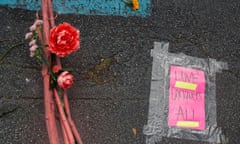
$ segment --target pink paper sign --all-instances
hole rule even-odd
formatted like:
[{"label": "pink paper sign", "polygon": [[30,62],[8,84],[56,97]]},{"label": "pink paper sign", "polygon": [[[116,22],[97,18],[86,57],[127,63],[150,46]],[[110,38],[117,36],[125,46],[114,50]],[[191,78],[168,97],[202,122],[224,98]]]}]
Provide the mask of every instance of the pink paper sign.
[{"label": "pink paper sign", "polygon": [[200,130],[204,130],[205,128],[205,106],[204,102],[205,92],[205,76],[203,71],[195,69],[187,68],[176,66],[170,66],[170,74],[169,97],[169,102],[168,125],[170,126],[174,126],[178,127],[185,128]]}]

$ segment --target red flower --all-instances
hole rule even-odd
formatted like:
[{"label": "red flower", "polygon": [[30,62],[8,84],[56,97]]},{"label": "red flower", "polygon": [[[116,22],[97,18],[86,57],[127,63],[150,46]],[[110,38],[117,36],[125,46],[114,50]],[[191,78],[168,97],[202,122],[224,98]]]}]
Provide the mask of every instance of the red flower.
[{"label": "red flower", "polygon": [[73,83],[74,79],[74,77],[67,71],[62,72],[59,76],[58,75],[57,81],[60,88],[66,89],[71,87]]},{"label": "red flower", "polygon": [[62,23],[64,24],[59,24],[59,25],[52,28],[50,32],[49,49],[49,51],[56,54],[57,56],[62,57],[63,57],[79,49],[80,47],[80,34],[79,30],[67,23]]},{"label": "red flower", "polygon": [[60,66],[56,65],[55,64],[52,68],[53,73],[58,73],[60,69]]}]

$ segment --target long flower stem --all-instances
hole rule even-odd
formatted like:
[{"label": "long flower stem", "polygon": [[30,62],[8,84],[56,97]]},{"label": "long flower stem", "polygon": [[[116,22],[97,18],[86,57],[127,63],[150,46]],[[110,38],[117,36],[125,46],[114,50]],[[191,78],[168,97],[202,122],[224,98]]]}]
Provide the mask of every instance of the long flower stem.
[{"label": "long flower stem", "polygon": [[[45,112],[46,122],[49,139],[50,144],[60,144],[58,133],[56,125],[55,113],[54,109],[55,105],[53,100],[52,93],[50,90],[50,81],[49,83],[50,77],[48,73],[48,66],[45,64],[43,64],[42,68],[42,72],[44,88],[44,94]],[[49,32],[50,26],[49,28],[48,13],[48,5],[47,0],[42,0],[42,12],[44,25],[43,23],[43,34],[44,36],[42,40],[43,41],[43,45],[46,45],[49,39]],[[51,59],[49,58],[50,54],[49,51],[45,48],[44,54],[45,52],[45,57],[49,60]]]},{"label": "long flower stem", "polygon": [[48,75],[44,75],[46,76],[43,76],[44,89],[44,93],[45,99],[44,97],[45,109],[45,114],[47,127],[49,138],[50,144],[57,144],[61,143],[59,141],[58,132],[56,126],[55,111],[54,109],[55,105],[52,97],[52,93],[49,89],[50,86],[49,83],[50,76]]},{"label": "long flower stem", "polygon": [[60,68],[61,70],[62,68],[61,62],[59,57],[56,57],[56,63]]},{"label": "long flower stem", "polygon": [[[69,103],[67,93],[65,89],[64,94],[64,106],[68,122],[75,138],[78,144],[83,144],[82,140],[79,133],[78,132],[78,131],[72,119],[70,111]],[[58,56],[56,59],[56,64],[61,68],[62,68],[60,59]]]},{"label": "long flower stem", "polygon": [[[53,94],[50,88],[50,80],[51,76],[54,78],[56,78],[51,75],[52,74],[51,69],[52,64],[54,64],[55,59],[52,60],[52,58],[51,54],[48,50],[47,47],[45,47],[43,52],[45,57],[43,59],[42,74],[43,78],[44,90],[44,94],[45,112],[47,129],[49,137],[50,144],[60,144],[57,127],[56,128],[55,110],[55,106],[56,104],[58,110],[60,121],[60,125],[62,130],[62,134],[64,139],[64,144],[75,144],[75,139],[78,144],[83,144],[83,143],[74,123],[72,119],[70,114],[69,103],[68,101],[66,91],[64,94],[64,105],[66,113],[65,113],[57,90],[53,88]],[[53,14],[52,1],[50,0],[42,0],[42,4],[43,26],[43,33],[42,33],[38,31],[39,37],[42,44],[44,46],[47,46],[49,39],[50,28],[55,26],[55,24]],[[56,59],[56,63],[61,69],[61,62],[59,57],[57,57]],[[55,97],[55,102],[54,100]]]},{"label": "long flower stem", "polygon": [[60,119],[60,121],[63,125],[67,136],[70,144],[75,144],[75,142],[74,138],[72,134],[72,132],[66,117],[64,113],[64,111],[62,106],[61,101],[59,97],[58,93],[56,89],[54,89],[54,94],[55,98],[59,113]]},{"label": "long flower stem", "polygon": [[64,144],[69,144],[68,135],[67,137],[66,129],[65,129],[63,124],[62,123],[60,124],[62,131],[63,138],[64,140]]},{"label": "long flower stem", "polygon": [[50,23],[51,27],[55,26],[55,21],[53,16],[53,12],[52,1],[50,0],[48,0],[49,12]]},{"label": "long flower stem", "polygon": [[72,130],[74,136],[78,144],[83,144],[82,140],[73,121],[71,116],[69,104],[68,97],[66,91],[64,91],[64,103],[65,109],[68,119],[68,121]]}]

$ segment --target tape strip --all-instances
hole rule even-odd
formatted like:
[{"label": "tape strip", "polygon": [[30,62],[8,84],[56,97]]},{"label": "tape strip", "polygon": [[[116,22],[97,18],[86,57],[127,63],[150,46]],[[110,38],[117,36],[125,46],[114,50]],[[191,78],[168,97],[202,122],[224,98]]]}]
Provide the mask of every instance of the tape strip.
[{"label": "tape strip", "polygon": [[175,86],[177,88],[179,88],[191,90],[196,90],[197,86],[197,85],[193,83],[189,83],[180,81],[176,81]]},{"label": "tape strip", "polygon": [[195,121],[178,121],[176,126],[181,127],[189,127],[194,128],[195,127],[199,127],[199,122]]}]

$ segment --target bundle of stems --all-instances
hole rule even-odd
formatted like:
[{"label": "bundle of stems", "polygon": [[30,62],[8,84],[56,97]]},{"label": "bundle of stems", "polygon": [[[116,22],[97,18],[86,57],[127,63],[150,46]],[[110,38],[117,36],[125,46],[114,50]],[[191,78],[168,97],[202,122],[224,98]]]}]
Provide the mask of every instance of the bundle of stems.
[{"label": "bundle of stems", "polygon": [[[43,32],[38,32],[39,37],[42,43],[42,45],[46,46],[44,49],[44,54],[47,61],[47,65],[45,62],[42,66],[43,87],[44,91],[45,116],[48,135],[50,144],[61,144],[60,137],[61,136],[62,136],[64,140],[64,144],[83,144],[83,143],[71,116],[70,111],[68,98],[66,90],[62,90],[62,92],[55,88],[50,88],[50,80],[51,76],[49,70],[50,69],[52,68],[52,64],[58,65],[61,69],[61,62],[59,57],[57,55],[55,59],[52,59],[52,55],[47,48],[48,46],[49,37],[50,29],[55,26],[55,21],[53,13],[52,1],[50,0],[42,0],[41,6],[42,10],[43,22]],[[57,126],[56,115],[58,115],[61,129],[61,135],[59,133]]]}]

